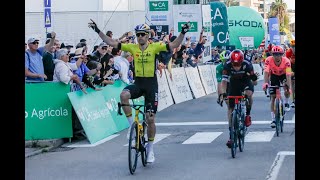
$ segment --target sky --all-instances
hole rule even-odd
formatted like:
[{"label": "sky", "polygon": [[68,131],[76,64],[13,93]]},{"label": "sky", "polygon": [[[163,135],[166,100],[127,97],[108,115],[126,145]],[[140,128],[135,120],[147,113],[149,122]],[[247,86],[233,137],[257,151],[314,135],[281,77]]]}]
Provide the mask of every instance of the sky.
[{"label": "sky", "polygon": [[287,9],[290,9],[295,10],[295,0],[283,0],[287,5]]}]

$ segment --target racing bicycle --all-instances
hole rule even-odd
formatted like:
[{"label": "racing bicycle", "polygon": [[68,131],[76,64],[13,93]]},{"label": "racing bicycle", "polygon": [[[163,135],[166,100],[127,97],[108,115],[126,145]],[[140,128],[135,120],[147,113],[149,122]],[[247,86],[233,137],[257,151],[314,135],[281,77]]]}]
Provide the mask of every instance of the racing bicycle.
[{"label": "racing bicycle", "polygon": [[284,106],[281,95],[281,87],[286,87],[286,85],[279,85],[281,86],[275,85],[277,86],[269,86],[269,88],[274,88],[276,92],[276,97],[274,103],[275,113],[276,131],[276,135],[279,136],[279,131],[283,132],[283,124],[285,112],[284,110]]},{"label": "racing bicycle", "polygon": [[227,99],[235,99],[235,107],[232,113],[231,124],[232,124],[231,133],[230,131],[232,141],[231,150],[232,157],[235,158],[237,149],[238,146],[241,153],[242,151],[243,153],[244,146],[244,142],[247,129],[245,125],[246,104],[247,103],[249,103],[247,96],[243,92],[241,96],[227,96]]},{"label": "racing bicycle", "polygon": [[[145,133],[147,129],[147,124],[145,121],[145,114],[146,110],[145,105],[137,104],[122,104],[118,101],[118,115],[122,115],[121,110],[121,106],[129,106],[135,109],[135,114],[134,121],[129,129],[130,128],[128,148],[128,157],[129,169],[131,174],[134,174],[135,171],[137,166],[138,157],[141,156],[142,166],[146,166],[147,162],[146,158],[147,154],[146,150],[147,138],[145,134]],[[142,114],[142,119],[139,119],[139,114]],[[148,103],[147,107],[152,105]],[[151,109],[152,108],[148,108],[150,113]],[[144,107],[144,110],[139,110]]]}]

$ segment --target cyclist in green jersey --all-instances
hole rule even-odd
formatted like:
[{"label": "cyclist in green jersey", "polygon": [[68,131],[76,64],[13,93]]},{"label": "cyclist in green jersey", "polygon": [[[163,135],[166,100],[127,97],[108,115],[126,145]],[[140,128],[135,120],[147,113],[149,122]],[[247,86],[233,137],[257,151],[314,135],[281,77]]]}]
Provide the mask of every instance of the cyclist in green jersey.
[{"label": "cyclist in green jersey", "polygon": [[[217,87],[218,91],[217,95],[218,94],[217,102],[221,107],[223,102],[224,101],[222,101],[220,96],[218,96],[222,93],[221,89],[222,75],[223,67],[225,63],[225,62],[229,60],[229,56],[230,52],[229,50],[225,50],[223,51],[219,54],[220,56],[220,61],[221,61],[216,67],[216,71]],[[226,99],[226,104],[228,103]]]},{"label": "cyclist in green jersey", "polygon": [[[155,115],[157,110],[158,100],[158,86],[156,72],[156,60],[155,55],[162,51],[173,51],[173,49],[178,47],[182,42],[186,33],[187,33],[190,27],[189,23],[184,24],[181,28],[182,30],[178,37],[172,42],[167,43],[161,42],[157,42],[149,44],[148,40],[151,33],[151,28],[146,24],[140,24],[135,27],[135,31],[137,39],[138,44],[131,44],[133,43],[126,44],[122,43],[107,36],[102,32],[98,28],[95,22],[93,21],[89,23],[89,27],[91,28],[96,32],[97,32],[101,39],[109,45],[115,48],[121,49],[123,51],[127,51],[131,53],[134,59],[134,66],[135,82],[132,84],[124,88],[120,95],[121,103],[124,104],[129,104],[129,99],[135,99],[144,96],[145,98],[145,104],[151,103],[152,107],[145,110],[151,110],[151,113],[146,113],[146,121],[148,125],[147,132],[148,139],[147,150],[147,162],[150,163],[154,162],[153,142],[156,133],[155,120]],[[132,124],[133,120],[131,107],[127,106],[122,106],[123,110],[126,115],[130,125]]]}]

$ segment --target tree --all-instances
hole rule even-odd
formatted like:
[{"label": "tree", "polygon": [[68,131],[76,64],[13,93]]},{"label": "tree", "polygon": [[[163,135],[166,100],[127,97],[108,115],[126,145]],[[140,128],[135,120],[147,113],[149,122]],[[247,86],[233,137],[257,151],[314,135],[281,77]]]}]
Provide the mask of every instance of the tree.
[{"label": "tree", "polygon": [[279,30],[280,32],[284,32],[284,28],[289,28],[289,20],[288,22],[289,17],[287,11],[287,4],[282,1],[284,0],[274,0],[276,1],[272,3],[270,8],[270,12],[268,14],[268,18],[273,17],[277,17],[279,20]]}]

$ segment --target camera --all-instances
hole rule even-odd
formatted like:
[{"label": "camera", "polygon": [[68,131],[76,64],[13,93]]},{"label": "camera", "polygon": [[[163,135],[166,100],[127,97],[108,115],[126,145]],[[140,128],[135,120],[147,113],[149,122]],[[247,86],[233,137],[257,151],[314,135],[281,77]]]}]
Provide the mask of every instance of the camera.
[{"label": "camera", "polygon": [[47,37],[46,35],[47,38],[52,38],[52,37],[51,33],[47,33]]}]

